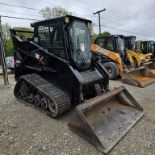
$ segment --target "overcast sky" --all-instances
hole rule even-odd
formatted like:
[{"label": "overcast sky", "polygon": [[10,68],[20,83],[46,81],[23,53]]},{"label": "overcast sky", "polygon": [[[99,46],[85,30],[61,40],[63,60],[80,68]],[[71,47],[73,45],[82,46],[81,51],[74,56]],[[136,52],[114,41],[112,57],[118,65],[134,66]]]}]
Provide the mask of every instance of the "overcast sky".
[{"label": "overcast sky", "polygon": [[[92,1],[88,0],[82,1],[84,0],[11,0],[13,1],[7,0],[0,0],[0,3],[4,3],[13,5],[17,5],[35,8],[37,9],[41,9],[47,6],[51,7],[60,6],[64,8],[69,11],[73,12],[73,16],[74,15],[82,17],[87,18],[93,21],[93,23],[98,24],[98,19],[97,15],[93,15],[92,13],[104,8],[106,8],[106,11],[101,13],[101,17],[102,31],[108,31],[113,34],[136,35],[138,39],[142,39],[155,40],[155,12],[154,14],[155,6],[155,0],[96,0]],[[12,16],[26,18],[40,19],[42,18],[37,10],[30,10],[22,8],[7,6],[0,4],[0,15]],[[12,27],[17,26],[29,26],[34,21],[2,18],[2,23],[9,23]],[[98,27],[94,25],[94,31],[98,34]],[[16,11],[18,13],[12,13]]]}]

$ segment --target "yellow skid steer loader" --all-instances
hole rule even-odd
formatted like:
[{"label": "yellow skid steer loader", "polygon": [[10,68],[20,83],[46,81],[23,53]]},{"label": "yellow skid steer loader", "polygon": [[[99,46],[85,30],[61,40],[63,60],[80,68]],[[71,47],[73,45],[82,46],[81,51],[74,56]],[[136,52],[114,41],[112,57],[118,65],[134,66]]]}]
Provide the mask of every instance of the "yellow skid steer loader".
[{"label": "yellow skid steer loader", "polygon": [[151,51],[150,53],[144,53],[146,54],[142,53],[143,52],[139,49],[136,49],[136,36],[125,36],[125,47],[128,51],[130,55],[131,56],[133,57],[135,65],[136,66],[138,67],[146,63],[151,61],[151,57],[152,55]]},{"label": "yellow skid steer loader", "polygon": [[[135,64],[134,59],[125,48],[124,36],[120,35],[112,35],[110,36],[98,37],[95,42],[96,43],[92,45],[91,50],[95,55],[96,58],[100,60],[103,66],[107,69],[108,73],[109,73],[110,79],[114,79],[120,75],[122,79],[123,82],[129,84],[136,86],[143,87],[147,86],[155,82],[155,76],[153,72],[147,67],[146,66],[142,66],[137,68],[135,68]],[[117,58],[116,60],[116,56],[117,54]]]},{"label": "yellow skid steer loader", "polygon": [[150,72],[150,74],[155,75],[155,63],[153,59],[152,60],[154,48],[154,42],[152,41],[140,41],[136,43],[136,37],[134,36],[126,36],[125,39],[125,46],[127,49],[130,55],[131,56],[132,56],[134,60],[134,63],[137,67],[142,66],[146,66],[144,67],[148,68],[148,72]]}]

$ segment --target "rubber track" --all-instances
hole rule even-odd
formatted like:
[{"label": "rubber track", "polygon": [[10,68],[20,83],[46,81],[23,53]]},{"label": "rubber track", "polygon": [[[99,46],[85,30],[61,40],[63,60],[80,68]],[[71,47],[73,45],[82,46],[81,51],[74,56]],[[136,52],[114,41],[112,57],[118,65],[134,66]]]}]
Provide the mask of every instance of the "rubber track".
[{"label": "rubber track", "polygon": [[17,94],[19,87],[22,82],[22,81],[26,81],[31,89],[32,89],[38,92],[37,94],[41,94],[44,97],[49,100],[54,100],[57,104],[58,108],[58,112],[57,116],[59,116],[71,108],[71,96],[65,91],[56,85],[56,81],[55,83],[54,81],[49,83],[48,81],[44,79],[40,76],[36,74],[29,74],[27,75],[21,76],[16,85],[14,91],[15,97],[19,98],[19,96]]}]

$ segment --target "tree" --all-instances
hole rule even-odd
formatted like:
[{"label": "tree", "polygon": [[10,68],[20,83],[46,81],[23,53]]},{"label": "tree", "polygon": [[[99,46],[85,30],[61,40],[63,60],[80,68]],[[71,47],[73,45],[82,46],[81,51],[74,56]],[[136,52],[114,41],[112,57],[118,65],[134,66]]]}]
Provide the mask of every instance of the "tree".
[{"label": "tree", "polygon": [[91,39],[92,43],[94,43],[95,39],[98,37],[106,36],[110,36],[112,34],[106,31],[98,35],[94,32],[92,32]]},{"label": "tree", "polygon": [[11,54],[11,49],[13,49],[13,47],[10,35],[10,30],[11,26],[7,23],[3,24],[2,24],[3,38],[4,44],[4,48],[6,56],[10,56]]},{"label": "tree", "polygon": [[102,33],[97,36],[110,36],[111,34],[112,33],[106,31]]},{"label": "tree", "polygon": [[[33,37],[33,33],[23,32],[17,32],[17,35],[20,37],[24,36],[24,38],[32,38]],[[33,29],[29,27],[17,27],[14,29],[18,30],[22,30],[33,31]]]},{"label": "tree", "polygon": [[[5,24],[6,26],[7,27],[3,26],[3,29],[4,39],[5,37],[4,42],[4,47],[6,55],[7,56],[13,56],[13,46],[12,39],[10,35],[10,27],[9,26]],[[18,37],[25,36],[25,38],[32,38],[33,34],[31,33],[17,32],[17,35],[20,36]],[[15,29],[20,30],[33,30],[31,28],[27,27],[15,27]]]},{"label": "tree", "polygon": [[8,39],[10,38],[10,30],[11,26],[7,23],[6,24],[2,24],[3,37],[4,41],[4,42]]},{"label": "tree", "polygon": [[91,42],[94,43],[94,42],[98,36],[96,33],[92,32],[91,38]]},{"label": "tree", "polygon": [[58,6],[59,7],[52,7],[54,8],[46,7],[44,8],[39,11],[39,12],[43,17],[45,19],[49,19],[55,17],[63,16],[67,15],[71,15],[72,13],[67,11],[67,10],[63,8]]},{"label": "tree", "polygon": [[10,38],[6,40],[5,43],[4,48],[6,56],[13,56],[13,46],[12,39]]}]

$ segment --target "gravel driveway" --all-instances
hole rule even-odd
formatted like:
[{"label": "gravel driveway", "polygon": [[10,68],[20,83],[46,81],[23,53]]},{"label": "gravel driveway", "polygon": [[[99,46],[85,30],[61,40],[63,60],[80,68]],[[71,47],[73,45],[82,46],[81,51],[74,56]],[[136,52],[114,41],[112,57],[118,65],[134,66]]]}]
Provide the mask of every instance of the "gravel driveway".
[{"label": "gravel driveway", "polygon": [[[73,111],[70,112],[62,117],[58,119],[53,119],[49,117],[37,110],[30,106],[25,105],[13,97],[13,88],[15,83],[13,75],[9,75],[10,85],[8,86],[4,86],[2,77],[0,75],[0,155],[95,155],[102,154],[94,147],[86,141],[70,131],[67,125],[69,119]],[[144,109],[145,115],[116,146],[112,150],[108,155],[155,155],[155,84],[153,84],[145,88],[139,88],[127,85],[124,85],[140,104]],[[120,81],[111,81],[110,83],[111,87],[119,86],[123,85]]]}]

